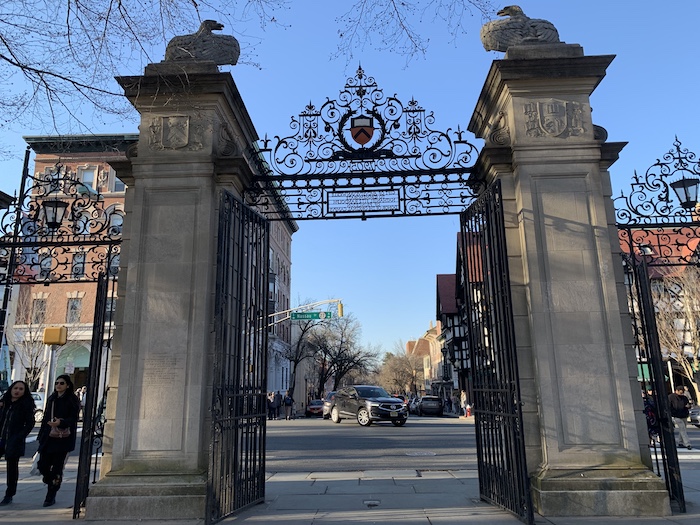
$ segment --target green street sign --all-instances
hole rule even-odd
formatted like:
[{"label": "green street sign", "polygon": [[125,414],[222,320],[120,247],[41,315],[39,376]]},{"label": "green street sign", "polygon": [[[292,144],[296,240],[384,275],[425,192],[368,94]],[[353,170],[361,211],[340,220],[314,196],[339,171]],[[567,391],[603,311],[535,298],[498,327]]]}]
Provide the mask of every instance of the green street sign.
[{"label": "green street sign", "polygon": [[291,320],[298,320],[329,319],[333,316],[332,312],[312,312],[291,312]]}]

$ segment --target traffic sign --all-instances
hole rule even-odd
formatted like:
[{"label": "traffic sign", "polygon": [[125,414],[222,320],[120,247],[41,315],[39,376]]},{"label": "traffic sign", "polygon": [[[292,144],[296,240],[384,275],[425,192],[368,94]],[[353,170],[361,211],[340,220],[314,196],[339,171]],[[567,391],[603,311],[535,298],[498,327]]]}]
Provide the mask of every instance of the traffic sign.
[{"label": "traffic sign", "polygon": [[291,320],[299,320],[328,319],[332,318],[332,312],[327,312],[312,311],[308,312],[290,312]]}]

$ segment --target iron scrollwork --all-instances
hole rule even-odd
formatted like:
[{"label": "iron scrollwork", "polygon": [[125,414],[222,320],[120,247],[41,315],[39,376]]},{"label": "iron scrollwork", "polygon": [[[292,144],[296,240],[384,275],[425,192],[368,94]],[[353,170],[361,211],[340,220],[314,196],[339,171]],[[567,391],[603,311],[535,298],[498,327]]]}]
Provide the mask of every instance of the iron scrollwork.
[{"label": "iron scrollwork", "polygon": [[700,180],[700,167],[695,154],[682,146],[680,141],[676,138],[671,149],[646,170],[644,176],[639,176],[635,171],[630,193],[621,195],[614,199],[619,241],[624,252],[637,258],[644,257],[647,266],[655,267],[699,264],[696,253],[700,240],[700,222],[696,207],[683,207],[673,191],[671,178],[677,179]]},{"label": "iron scrollwork", "polygon": [[677,200],[672,199],[673,194],[668,180],[672,177],[700,178],[700,167],[695,154],[682,147],[681,142],[676,138],[671,149],[647,169],[643,177],[638,175],[635,170],[631,191],[627,196],[623,193],[614,199],[616,210],[616,219],[618,224],[645,224],[660,223],[689,222],[693,219]]},{"label": "iron scrollwork", "polygon": [[295,219],[317,219],[434,214],[455,214],[464,210],[474,199],[479,185],[469,179],[476,147],[465,140],[462,129],[442,131],[432,129],[436,118],[412,99],[405,105],[395,96],[386,96],[373,77],[367,76],[361,66],[354,77],[348,79],[337,100],[328,99],[318,108],[310,102],[297,117],[292,117],[290,126],[294,133],[289,136],[263,140],[261,146],[253,149],[250,154],[259,167],[255,187],[246,194],[247,201],[263,211],[280,210],[273,205],[281,196],[291,217]]},{"label": "iron scrollwork", "polygon": [[[122,235],[123,211],[115,206],[106,206],[103,195],[78,179],[78,174],[59,164],[41,174],[32,175],[25,171],[19,195],[0,218],[0,263],[8,267],[8,273],[0,275],[0,284],[37,283],[79,281],[96,281],[101,271],[113,277],[118,269],[118,257]],[[54,224],[47,214],[47,205],[64,213]]]}]

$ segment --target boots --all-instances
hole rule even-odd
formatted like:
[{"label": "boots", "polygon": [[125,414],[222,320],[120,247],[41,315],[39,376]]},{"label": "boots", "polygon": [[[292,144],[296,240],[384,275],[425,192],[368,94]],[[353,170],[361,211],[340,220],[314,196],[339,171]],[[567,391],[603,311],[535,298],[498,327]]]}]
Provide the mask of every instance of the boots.
[{"label": "boots", "polygon": [[49,488],[45,499],[43,503],[43,507],[47,507],[51,506],[55,504],[55,496],[57,491],[52,489],[53,488]]},{"label": "boots", "polygon": [[48,488],[46,497],[44,502],[42,506],[47,507],[51,506],[55,504],[55,496],[59,489],[60,485],[60,479],[54,480],[53,484],[50,484]]},{"label": "boots", "polygon": [[12,501],[13,497],[11,496],[6,495],[0,502],[0,506],[4,506],[10,504]]}]

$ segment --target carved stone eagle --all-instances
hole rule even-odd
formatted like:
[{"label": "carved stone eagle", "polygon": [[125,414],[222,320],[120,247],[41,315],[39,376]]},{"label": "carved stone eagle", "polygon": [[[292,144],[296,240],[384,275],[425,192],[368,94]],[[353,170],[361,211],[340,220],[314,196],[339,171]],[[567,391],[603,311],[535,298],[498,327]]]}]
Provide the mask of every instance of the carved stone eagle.
[{"label": "carved stone eagle", "polygon": [[224,25],[213,20],[204,20],[197,32],[189,35],[177,36],[171,39],[166,48],[165,61],[212,61],[218,65],[235,65],[240,55],[240,46],[238,42],[233,36],[228,35],[212,34],[213,30],[222,30]]},{"label": "carved stone eagle", "polygon": [[494,20],[483,25],[480,32],[480,37],[483,45],[487,52],[491,50],[505,52],[510,46],[535,43],[556,43],[560,42],[558,33],[553,24],[546,20],[540,19],[534,19],[527,17],[519,6],[513,5],[499,10],[497,15],[511,17],[503,20]]}]

